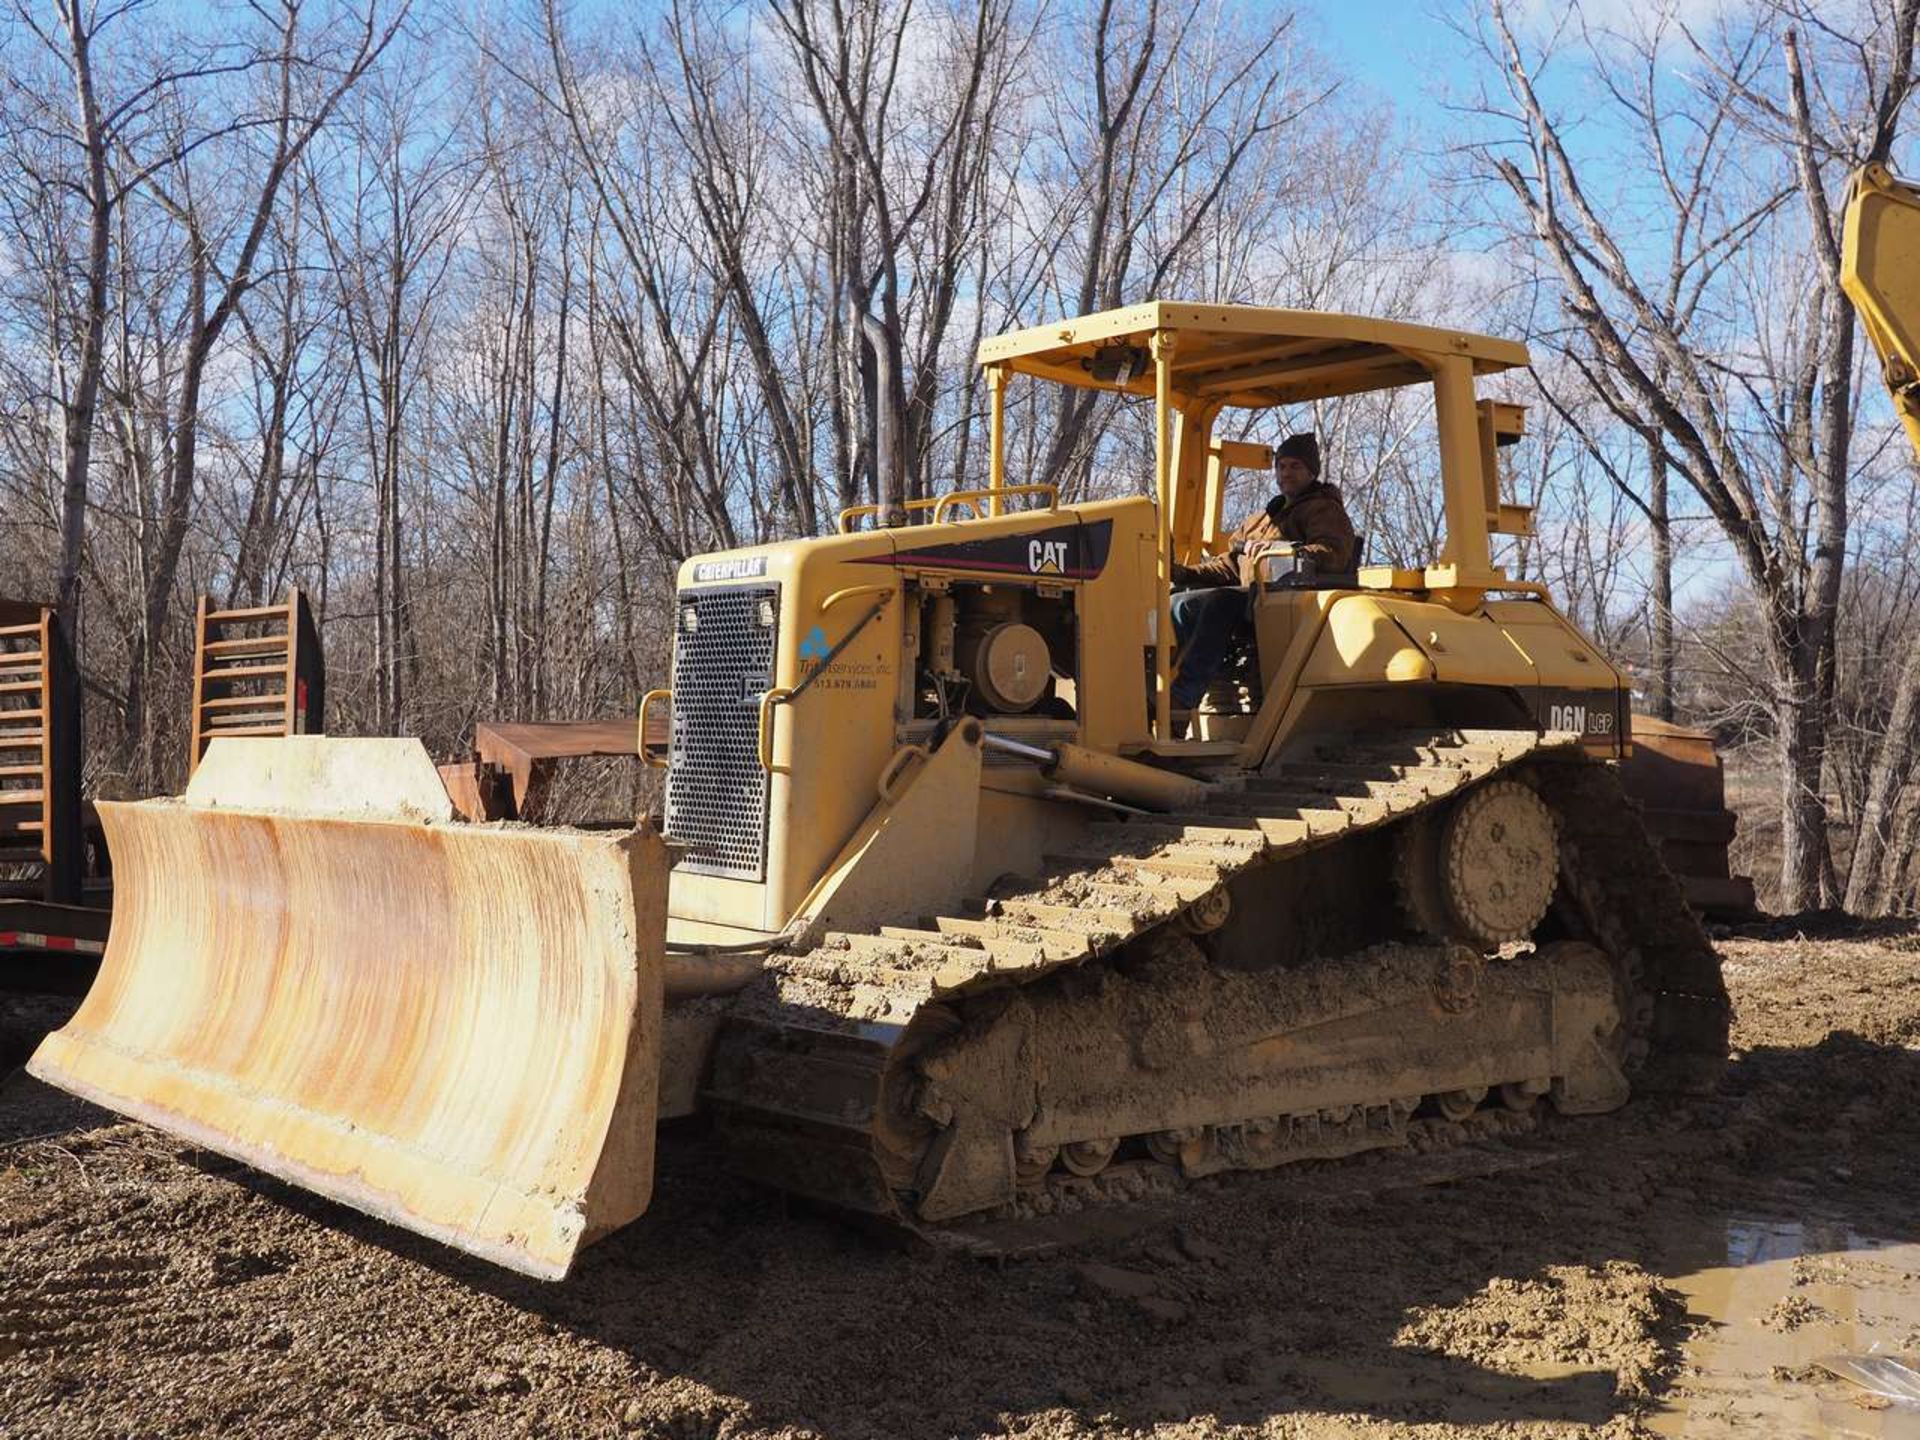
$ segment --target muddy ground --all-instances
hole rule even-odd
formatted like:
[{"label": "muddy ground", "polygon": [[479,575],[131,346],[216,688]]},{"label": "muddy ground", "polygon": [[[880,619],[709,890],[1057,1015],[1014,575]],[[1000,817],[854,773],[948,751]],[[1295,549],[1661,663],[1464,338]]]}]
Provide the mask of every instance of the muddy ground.
[{"label": "muddy ground", "polygon": [[1809,923],[1721,941],[1738,1013],[1735,1057],[1720,1095],[1690,1102],[1639,1102],[1624,1116],[1552,1123],[1485,1160],[1500,1172],[1410,1189],[1393,1163],[1208,1182],[1180,1212],[1135,1234],[1064,1255],[997,1265],[879,1240],[728,1178],[699,1134],[674,1134],[664,1148],[654,1213],[589,1253],[573,1281],[554,1287],[505,1276],[14,1077],[0,1089],[0,1433],[7,1435],[537,1435],[910,1437],[954,1435],[1453,1436],[1909,1434],[1912,1417],[1826,1375],[1814,1361],[1832,1349],[1920,1350],[1920,939],[1897,927],[1864,932]]}]

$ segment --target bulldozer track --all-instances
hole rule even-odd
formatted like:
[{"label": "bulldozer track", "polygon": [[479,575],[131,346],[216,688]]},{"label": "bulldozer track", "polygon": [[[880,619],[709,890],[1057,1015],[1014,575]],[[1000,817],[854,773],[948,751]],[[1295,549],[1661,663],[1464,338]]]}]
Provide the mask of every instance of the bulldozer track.
[{"label": "bulldozer track", "polygon": [[[1042,876],[1003,884],[954,915],[928,917],[923,926],[829,933],[808,953],[776,958],[726,1023],[708,1090],[737,1166],[754,1177],[819,1200],[915,1224],[919,1219],[903,1201],[922,1189],[930,1147],[948,1142],[966,1116],[947,1113],[945,1130],[909,1112],[944,1114],[937,1049],[948,1036],[992,1030],[996,1017],[1044,980],[1090,985],[1125,956],[1185,950],[1226,922],[1234,879],[1415,817],[1501,775],[1532,784],[1553,808],[1560,833],[1560,923],[1607,953],[1619,1004],[1619,1064],[1640,1087],[1708,1084],[1725,1058],[1728,1009],[1717,958],[1608,768],[1584,756],[1567,735],[1452,729],[1330,737],[1266,771],[1214,774],[1203,804],[1187,814],[1099,822],[1046,861]],[[1020,1193],[1002,1216],[1044,1215],[1152,1199],[1207,1173],[1340,1158],[1383,1146],[1428,1150],[1531,1128],[1532,1114],[1489,1109],[1458,1116],[1416,1114],[1419,1096],[1334,1107],[1248,1126],[1210,1127],[1204,1146],[1183,1130],[1156,1135],[1143,1156],[1085,1142],[1020,1156]],[[1337,990],[1336,964],[1428,974],[1449,964],[1447,946],[1395,943],[1312,961],[1292,973]]]},{"label": "bulldozer track", "polygon": [[1630,1040],[1629,1067],[1645,1085],[1699,1091],[1715,1084],[1725,1066],[1731,1011],[1717,956],[1674,876],[1666,869],[1613,769],[1596,764],[1539,766],[1536,783],[1560,817],[1564,891],[1587,927],[1627,974],[1630,1004],[1626,1011]]}]

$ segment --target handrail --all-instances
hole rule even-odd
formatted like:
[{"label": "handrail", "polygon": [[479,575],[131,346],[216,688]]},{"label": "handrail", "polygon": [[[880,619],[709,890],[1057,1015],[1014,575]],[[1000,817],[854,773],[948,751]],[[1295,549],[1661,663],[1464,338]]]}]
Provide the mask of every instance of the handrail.
[{"label": "handrail", "polygon": [[894,786],[902,777],[909,761],[916,759],[923,761],[931,759],[931,751],[926,745],[902,745],[885,765],[876,783],[877,793],[882,801],[890,804],[896,799]]},{"label": "handrail", "polygon": [[890,599],[898,586],[893,583],[881,583],[850,586],[829,593],[820,603],[819,610],[823,614],[845,600],[865,595],[883,596]]},{"label": "handrail", "polygon": [[927,497],[905,500],[896,507],[877,504],[863,504],[847,507],[839,513],[839,533],[852,533],[855,521],[868,516],[877,515],[889,508],[898,508],[907,511],[914,511],[932,509],[940,502],[938,498]]},{"label": "handrail", "polygon": [[[1263,589],[1270,589],[1278,585],[1283,577],[1302,573],[1302,563],[1305,562],[1307,575],[1312,576],[1311,557],[1298,555],[1292,542],[1280,541],[1268,543],[1252,557],[1256,583]],[[1276,574],[1267,562],[1289,561],[1287,570]]]},{"label": "handrail", "polygon": [[934,507],[934,523],[941,523],[948,507],[965,503],[975,510],[975,518],[979,518],[979,501],[1016,495],[1046,493],[1049,509],[1058,508],[1058,486],[1051,482],[1031,482],[952,492],[939,498]]},{"label": "handrail", "polygon": [[892,507],[910,512],[933,510],[933,523],[942,523],[949,508],[964,504],[975,510],[975,518],[979,518],[980,502],[1020,495],[1046,494],[1049,509],[1058,508],[1058,486],[1051,482],[1029,482],[955,491],[936,497],[925,497],[906,500],[895,506],[864,504],[847,507],[840,512],[838,524],[840,533],[853,533],[859,519],[877,515]]},{"label": "handrail", "polygon": [[790,699],[794,692],[786,687],[773,687],[761,694],[758,711],[757,738],[757,757],[762,771],[773,772],[773,716],[775,708]]},{"label": "handrail", "polygon": [[670,761],[654,759],[648,749],[646,740],[648,709],[656,701],[671,698],[671,689],[653,689],[644,694],[639,705],[637,717],[637,752],[645,768],[668,769]]}]

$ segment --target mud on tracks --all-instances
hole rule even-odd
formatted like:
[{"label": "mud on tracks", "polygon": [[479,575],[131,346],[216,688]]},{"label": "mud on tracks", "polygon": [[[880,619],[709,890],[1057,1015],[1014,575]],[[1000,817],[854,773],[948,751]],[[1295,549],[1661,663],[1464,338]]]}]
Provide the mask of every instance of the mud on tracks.
[{"label": "mud on tracks", "polygon": [[1715,1320],[1714,1278],[1762,1236],[1799,1235],[1804,1256],[1771,1255],[1788,1290],[1799,1262],[1809,1305],[1835,1315],[1860,1294],[1861,1340],[1906,1341],[1882,1289],[1903,1283],[1901,1253],[1827,1254],[1849,1235],[1915,1242],[1911,1197],[1920,1191],[1920,1000],[1911,981],[1920,953],[1911,932],[1809,937],[1790,932],[1722,942],[1736,1007],[1735,1056],[1717,1096],[1636,1105],[1620,1116],[1549,1124],[1528,1140],[1557,1160],[1446,1185],[1365,1192],[1306,1186],[1284,1170],[1212,1183],[1161,1224],[1078,1252],[999,1266],[889,1243],[730,1179],[700,1133],[666,1136],[655,1212],[586,1256],[576,1279],[556,1288],[514,1279],[212,1159],[15,1076],[0,1093],[0,1433],[20,1436],[193,1435],[1090,1436],[1539,1436],[1738,1433],[1745,1396],[1830,1396],[1817,1379],[1728,1356],[1726,1342],[1816,1343],[1818,1316],[1787,1332],[1761,1325],[1774,1300]]}]

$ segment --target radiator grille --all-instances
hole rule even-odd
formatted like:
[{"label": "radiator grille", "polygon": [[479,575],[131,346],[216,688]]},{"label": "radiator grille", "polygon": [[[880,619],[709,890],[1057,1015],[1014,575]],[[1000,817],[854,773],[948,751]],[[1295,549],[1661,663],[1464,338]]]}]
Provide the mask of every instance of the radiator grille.
[{"label": "radiator grille", "polygon": [[693,588],[678,595],[672,685],[671,765],[666,789],[665,828],[670,839],[687,848],[681,866],[690,871],[757,880],[764,879],[769,777],[758,762],[758,698],[772,683],[779,592],[776,586]]}]

